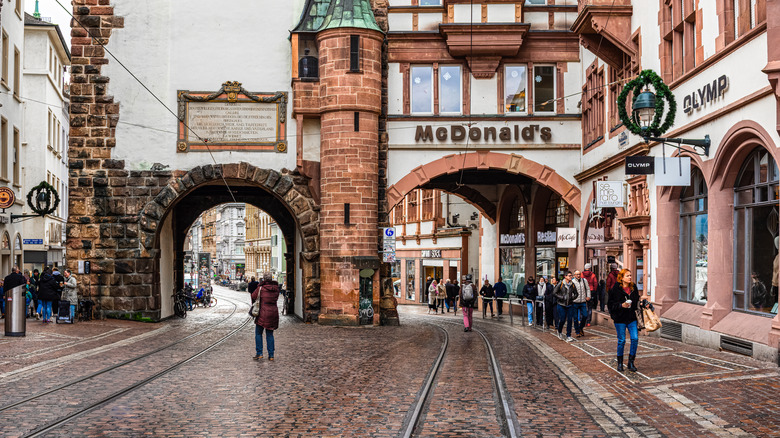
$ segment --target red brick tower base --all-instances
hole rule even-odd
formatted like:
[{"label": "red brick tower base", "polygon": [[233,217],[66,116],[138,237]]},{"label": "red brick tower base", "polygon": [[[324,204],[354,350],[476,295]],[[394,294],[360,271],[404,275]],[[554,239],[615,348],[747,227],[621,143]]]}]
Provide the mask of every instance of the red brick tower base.
[{"label": "red brick tower base", "polygon": [[[354,325],[360,323],[360,289],[362,273],[365,302],[370,280],[371,311],[363,310],[363,322],[379,323],[379,274],[380,260],[378,256],[378,181],[379,151],[378,120],[381,110],[381,59],[383,35],[375,30],[351,28],[340,28],[322,31],[317,36],[320,58],[321,134],[321,226],[320,230],[321,306],[319,322],[323,324]],[[355,38],[359,38],[359,54],[356,64],[354,54],[350,59],[350,49],[355,47]]]}]

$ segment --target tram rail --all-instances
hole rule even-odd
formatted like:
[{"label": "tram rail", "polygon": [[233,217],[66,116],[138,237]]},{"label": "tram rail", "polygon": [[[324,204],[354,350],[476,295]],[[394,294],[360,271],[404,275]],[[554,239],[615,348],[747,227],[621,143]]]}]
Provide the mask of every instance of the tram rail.
[{"label": "tram rail", "polygon": [[[151,375],[121,389],[109,395],[88,403],[74,411],[34,430],[22,433],[21,436],[28,437],[36,437],[51,432],[64,424],[99,408],[140,388],[145,385],[170,373],[212,350],[242,330],[252,319],[247,316],[239,325],[217,340],[210,343],[196,352],[176,361]],[[48,395],[63,391],[107,373],[114,371],[178,346],[191,339],[196,338],[208,332],[216,329],[234,316],[242,303],[247,308],[247,304],[226,296],[220,296],[221,299],[234,306],[229,315],[219,321],[193,333],[185,337],[153,350],[71,381],[32,395],[7,405],[0,407],[0,413],[27,405]]]}]

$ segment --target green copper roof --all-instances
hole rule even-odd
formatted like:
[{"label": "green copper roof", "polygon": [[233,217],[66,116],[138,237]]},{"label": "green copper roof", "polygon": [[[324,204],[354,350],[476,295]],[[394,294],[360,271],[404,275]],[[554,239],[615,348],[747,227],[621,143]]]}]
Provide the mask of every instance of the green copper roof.
[{"label": "green copper roof", "polygon": [[372,12],[369,0],[307,0],[300,21],[292,32],[316,32],[327,29],[342,28],[362,28],[376,30],[382,32],[378,25]]}]

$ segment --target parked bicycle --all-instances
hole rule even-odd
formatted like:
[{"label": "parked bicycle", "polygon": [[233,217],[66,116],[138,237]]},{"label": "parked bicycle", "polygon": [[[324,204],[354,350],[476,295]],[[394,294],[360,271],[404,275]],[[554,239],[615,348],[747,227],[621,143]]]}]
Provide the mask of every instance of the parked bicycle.
[{"label": "parked bicycle", "polygon": [[174,301],[174,305],[173,309],[176,316],[180,318],[186,318],[187,312],[187,296],[183,289],[172,295]]}]

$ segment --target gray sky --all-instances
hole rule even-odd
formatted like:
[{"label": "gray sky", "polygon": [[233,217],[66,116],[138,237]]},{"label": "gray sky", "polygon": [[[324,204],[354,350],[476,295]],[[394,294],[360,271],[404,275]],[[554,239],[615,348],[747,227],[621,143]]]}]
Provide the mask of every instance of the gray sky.
[{"label": "gray sky", "polygon": [[[70,47],[70,22],[71,18],[65,10],[58,4],[56,0],[38,0],[40,14],[42,18],[49,17],[51,18],[51,22],[60,26],[60,29],[69,47]],[[35,9],[36,0],[25,0],[25,12],[26,12],[32,15]],[[58,0],[61,4],[67,8],[72,9],[71,0]]]}]

